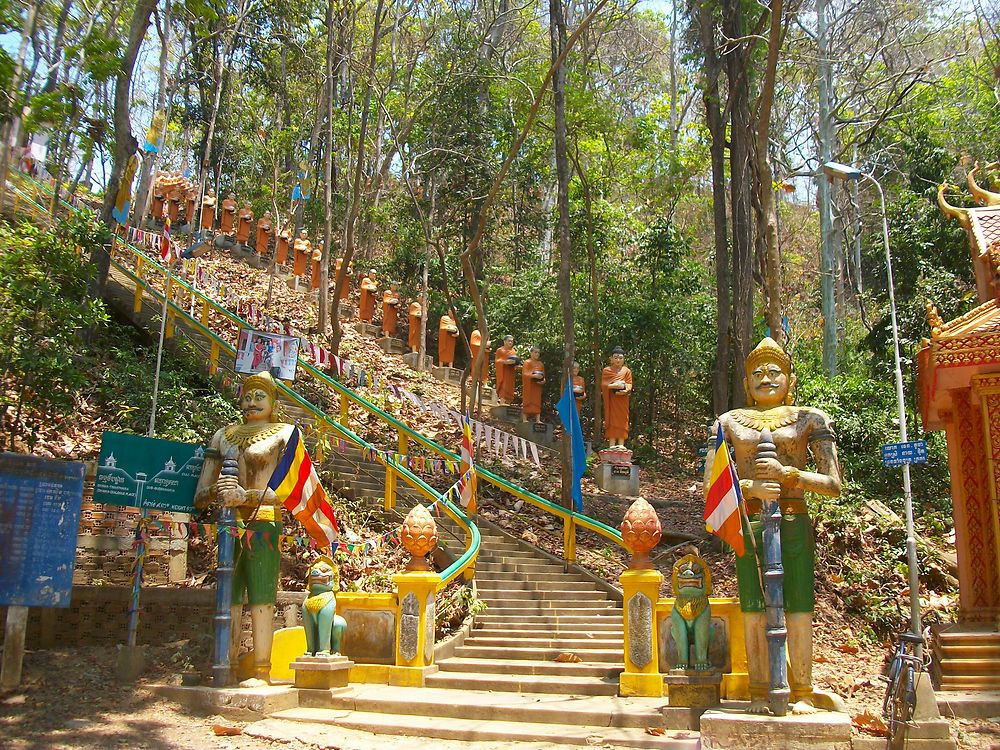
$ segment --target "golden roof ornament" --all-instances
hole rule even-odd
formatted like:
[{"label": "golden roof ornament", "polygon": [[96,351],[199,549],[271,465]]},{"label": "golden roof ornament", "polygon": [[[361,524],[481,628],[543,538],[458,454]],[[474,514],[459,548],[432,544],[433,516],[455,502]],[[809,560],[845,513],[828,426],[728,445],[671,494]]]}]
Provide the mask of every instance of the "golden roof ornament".
[{"label": "golden roof ornament", "polygon": [[942,213],[951,218],[958,220],[961,225],[967,230],[971,228],[971,219],[968,209],[959,208],[950,204],[944,196],[945,190],[950,187],[947,183],[943,183],[938,187],[937,198],[937,202]]},{"label": "golden roof ornament", "polygon": [[927,320],[931,330],[931,335],[932,339],[936,339],[941,335],[945,323],[940,314],[937,308],[931,300],[926,301]]},{"label": "golden roof ornament", "polygon": [[[977,160],[972,170],[968,173],[967,182],[970,192],[978,204],[982,206],[995,206],[1000,205],[1000,193],[996,193],[988,190],[980,186],[976,181],[975,177],[980,168],[979,162]],[[989,171],[997,166],[998,162],[992,162],[985,167],[983,171]]]}]

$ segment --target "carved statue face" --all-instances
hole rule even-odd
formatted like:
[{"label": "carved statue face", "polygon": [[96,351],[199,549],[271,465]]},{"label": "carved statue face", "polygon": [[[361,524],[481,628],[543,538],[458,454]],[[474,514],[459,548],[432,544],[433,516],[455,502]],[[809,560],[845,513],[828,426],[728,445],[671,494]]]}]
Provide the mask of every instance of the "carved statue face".
[{"label": "carved statue face", "polygon": [[579,375],[580,370],[580,366],[578,362],[574,362],[572,368],[573,375],[575,376]]},{"label": "carved statue face", "polygon": [[616,368],[620,368],[624,366],[625,360],[624,354],[620,353],[615,353],[611,355],[611,365]]},{"label": "carved statue face", "polygon": [[335,589],[336,572],[334,567],[325,560],[321,559],[314,564],[308,571],[308,588],[311,593],[321,593]]},{"label": "carved statue face", "polygon": [[747,385],[748,394],[756,405],[767,408],[783,404],[794,381],[794,376],[790,376],[777,361],[768,359],[761,362],[748,376]]},{"label": "carved statue face", "polygon": [[537,347],[532,347],[531,350],[531,358],[536,360],[540,358],[540,349]]},{"label": "carved statue face", "polygon": [[509,348],[513,346],[514,342],[514,337],[509,335],[504,337],[504,346]]},{"label": "carved statue face", "polygon": [[246,423],[257,423],[270,421],[273,410],[273,404],[269,395],[263,390],[256,388],[245,390],[241,395],[239,405]]}]

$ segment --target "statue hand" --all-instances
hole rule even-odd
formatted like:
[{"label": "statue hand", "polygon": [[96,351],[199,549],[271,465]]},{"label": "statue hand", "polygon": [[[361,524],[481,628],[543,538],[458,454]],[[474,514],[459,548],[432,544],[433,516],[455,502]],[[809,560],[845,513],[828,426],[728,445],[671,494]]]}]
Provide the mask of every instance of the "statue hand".
[{"label": "statue hand", "polygon": [[773,458],[757,458],[755,465],[755,478],[759,480],[768,480],[779,481],[784,478],[784,467],[779,461]]},{"label": "statue hand", "polygon": [[776,482],[756,479],[749,482],[748,486],[741,484],[741,488],[745,497],[766,501],[779,499],[781,495],[781,486]]},{"label": "statue hand", "polygon": [[246,492],[240,485],[237,478],[232,476],[221,476],[216,483],[216,490],[217,496],[221,504],[226,507],[237,507],[245,503]]}]

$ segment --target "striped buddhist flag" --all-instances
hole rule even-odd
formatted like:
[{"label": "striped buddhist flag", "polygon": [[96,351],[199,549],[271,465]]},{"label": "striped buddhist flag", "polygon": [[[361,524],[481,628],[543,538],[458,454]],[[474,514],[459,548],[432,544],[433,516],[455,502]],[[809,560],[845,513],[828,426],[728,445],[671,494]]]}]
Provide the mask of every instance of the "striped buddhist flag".
[{"label": "striped buddhist flag", "polygon": [[174,259],[171,240],[171,222],[169,217],[165,218],[162,240],[161,239],[160,256],[162,262],[167,263],[171,263]]},{"label": "striped buddhist flag", "polygon": [[739,481],[730,457],[728,446],[724,438],[721,425],[718,425],[714,458],[710,478],[706,490],[704,516],[707,530],[720,538],[732,547],[738,556],[742,557],[746,553],[741,521],[740,506],[743,501],[739,487]]},{"label": "striped buddhist flag", "polygon": [[304,445],[300,430],[295,427],[284,453],[268,483],[281,503],[303,526],[320,547],[329,547],[336,544],[339,537],[337,521],[332,507]]},{"label": "striped buddhist flag", "polygon": [[460,475],[458,482],[460,504],[469,515],[476,513],[476,500],[477,478],[475,467],[473,461],[473,445],[471,429],[471,420],[468,414],[461,418],[462,432]]}]

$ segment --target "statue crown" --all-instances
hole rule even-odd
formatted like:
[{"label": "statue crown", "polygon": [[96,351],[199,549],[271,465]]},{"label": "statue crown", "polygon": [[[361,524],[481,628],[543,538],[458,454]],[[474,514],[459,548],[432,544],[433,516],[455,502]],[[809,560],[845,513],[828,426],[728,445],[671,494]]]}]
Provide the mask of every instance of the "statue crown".
[{"label": "statue crown", "polygon": [[769,337],[765,337],[746,358],[745,371],[748,377],[761,362],[772,361],[778,363],[787,374],[791,375],[792,365],[791,358],[776,341]]},{"label": "statue crown", "polygon": [[278,392],[276,383],[270,373],[266,372],[262,372],[250,376],[245,379],[240,389],[241,396],[250,390],[257,389],[264,391],[270,398],[273,404],[276,404]]}]

